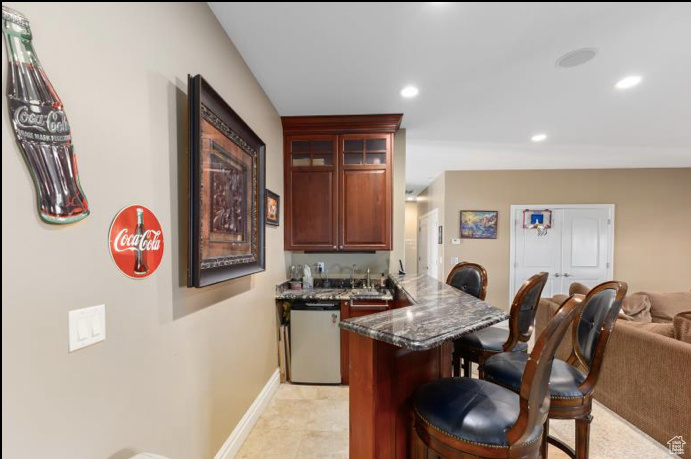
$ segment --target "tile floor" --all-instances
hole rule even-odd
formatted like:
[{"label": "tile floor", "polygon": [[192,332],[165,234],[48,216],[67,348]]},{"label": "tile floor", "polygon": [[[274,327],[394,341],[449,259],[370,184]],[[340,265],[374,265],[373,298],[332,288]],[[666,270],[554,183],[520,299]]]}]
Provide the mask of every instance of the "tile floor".
[{"label": "tile floor", "polygon": [[[272,400],[243,445],[237,457],[244,459],[251,458],[274,459],[348,458],[348,387],[310,386],[282,384]],[[661,459],[671,457],[667,450],[607,409],[596,402],[593,411],[593,422],[591,426],[591,459]],[[550,424],[551,434],[573,445],[573,422],[552,420]],[[560,451],[550,447],[549,459],[563,459],[568,457]]]}]

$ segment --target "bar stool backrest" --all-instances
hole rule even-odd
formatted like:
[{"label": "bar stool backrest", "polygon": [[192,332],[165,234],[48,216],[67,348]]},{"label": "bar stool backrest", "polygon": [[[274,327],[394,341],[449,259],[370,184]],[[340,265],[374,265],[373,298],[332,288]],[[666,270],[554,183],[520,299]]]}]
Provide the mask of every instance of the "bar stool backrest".
[{"label": "bar stool backrest", "polygon": [[579,388],[584,395],[591,395],[598,379],[607,345],[621,308],[621,304],[627,292],[628,287],[625,282],[613,281],[608,281],[597,286],[588,292],[584,301],[584,306],[581,312],[577,317],[573,328],[572,337],[573,346],[572,353],[567,362],[573,365],[579,364],[585,368],[588,373],[586,379]]},{"label": "bar stool backrest", "polygon": [[512,447],[521,446],[535,438],[536,430],[542,428],[548,416],[550,403],[549,386],[549,381],[555,353],[567,330],[583,307],[583,295],[572,295],[559,309],[537,340],[527,362],[523,375],[519,394],[521,410],[516,424],[507,431],[507,438]]},{"label": "bar stool backrest", "polygon": [[488,279],[486,269],[479,264],[467,262],[461,262],[454,266],[448,276],[446,283],[477,298],[484,300],[486,296]]},{"label": "bar stool backrest", "polygon": [[532,276],[523,283],[513,299],[510,311],[509,328],[510,332],[509,337],[503,348],[504,351],[511,351],[518,341],[528,342],[533,332],[534,325],[534,321],[540,297],[548,279],[548,273],[542,272]]}]

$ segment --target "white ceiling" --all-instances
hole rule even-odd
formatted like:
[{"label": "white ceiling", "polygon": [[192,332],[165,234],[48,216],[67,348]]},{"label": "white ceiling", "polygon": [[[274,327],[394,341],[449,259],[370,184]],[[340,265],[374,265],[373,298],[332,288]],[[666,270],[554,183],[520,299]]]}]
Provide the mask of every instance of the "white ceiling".
[{"label": "white ceiling", "polygon": [[[281,115],[349,114],[402,112],[407,133],[407,186],[419,191],[443,170],[691,166],[691,3],[682,3],[372,3],[208,3]],[[556,59],[567,52],[583,47],[597,47],[600,53],[593,61],[569,70],[555,67]],[[620,92],[612,87],[619,79],[632,74],[642,75],[644,82],[632,89]],[[415,99],[403,99],[398,92],[407,84],[414,84],[421,91]],[[545,131],[549,138],[541,144],[530,143],[531,135]]]}]

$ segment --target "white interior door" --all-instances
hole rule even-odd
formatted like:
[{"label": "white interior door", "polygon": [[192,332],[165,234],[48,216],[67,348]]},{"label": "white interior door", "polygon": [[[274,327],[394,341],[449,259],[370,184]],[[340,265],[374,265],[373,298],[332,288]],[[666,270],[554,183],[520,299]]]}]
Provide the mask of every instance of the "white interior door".
[{"label": "white interior door", "polygon": [[438,210],[436,209],[419,218],[418,257],[418,273],[424,273],[435,278],[439,278],[439,255],[437,239],[438,235]]},{"label": "white interior door", "polygon": [[562,265],[561,276],[563,293],[568,292],[569,285],[573,282],[579,282],[591,288],[605,281],[610,279],[609,255],[611,242],[608,237],[610,220],[608,208],[575,208],[563,210],[562,250]]},{"label": "white interior door", "polygon": [[428,274],[429,269],[428,256],[428,232],[427,223],[426,219],[420,219],[418,225],[419,229],[418,242],[418,267],[417,271],[421,274]]},{"label": "white interior door", "polygon": [[[545,236],[539,237],[535,229],[524,229],[522,223],[523,209],[514,209],[515,241],[515,256],[512,298],[519,289],[523,282],[535,274],[543,271],[549,273],[549,277],[543,292],[543,297],[551,297],[561,292],[562,288],[560,275],[561,265],[562,240],[561,232],[549,230]],[[556,230],[561,227],[562,211],[558,209],[552,209],[553,226]]]},{"label": "white interior door", "polygon": [[[564,206],[534,205],[532,206],[512,206],[513,225],[512,230],[512,257],[510,294],[511,300],[524,281],[536,273],[544,271],[549,273],[549,278],[543,293],[543,297],[551,297],[557,294],[567,294],[572,282],[580,282],[591,287],[612,278],[613,216],[613,205],[574,205]],[[524,208],[551,209],[553,213],[553,224],[545,236],[538,237],[536,229],[523,229],[523,212]]]}]

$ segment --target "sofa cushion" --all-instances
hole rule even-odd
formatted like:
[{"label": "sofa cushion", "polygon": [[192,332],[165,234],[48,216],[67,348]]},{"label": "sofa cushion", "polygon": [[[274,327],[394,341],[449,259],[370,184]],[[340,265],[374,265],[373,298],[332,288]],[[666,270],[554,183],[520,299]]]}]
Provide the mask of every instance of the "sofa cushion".
[{"label": "sofa cushion", "polygon": [[654,292],[641,292],[649,297],[651,305],[651,310],[652,322],[663,323],[671,323],[674,317],[679,313],[691,310],[691,292],[662,293]]},{"label": "sofa cushion", "polygon": [[558,305],[562,305],[569,297],[569,295],[557,294],[556,293],[550,300]]},{"label": "sofa cushion", "polygon": [[673,320],[674,336],[675,339],[689,343],[691,343],[691,311],[687,311],[676,315]]},{"label": "sofa cushion", "polygon": [[583,284],[578,282],[575,282],[570,285],[569,290],[569,295],[580,294],[585,295],[589,292],[590,288],[587,286]]},{"label": "sofa cushion", "polygon": [[646,294],[640,293],[636,293],[624,298],[622,302],[622,313],[626,316],[625,318],[632,321],[645,323],[649,323],[652,321],[651,312],[651,303],[649,298]]},{"label": "sofa cushion", "polygon": [[671,338],[674,338],[675,333],[673,325],[670,323],[647,323],[635,322],[629,321],[631,322],[625,322],[627,326],[634,327],[640,330],[646,331]]}]

